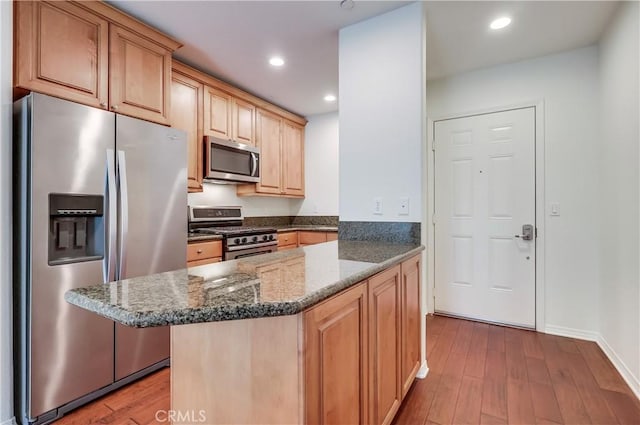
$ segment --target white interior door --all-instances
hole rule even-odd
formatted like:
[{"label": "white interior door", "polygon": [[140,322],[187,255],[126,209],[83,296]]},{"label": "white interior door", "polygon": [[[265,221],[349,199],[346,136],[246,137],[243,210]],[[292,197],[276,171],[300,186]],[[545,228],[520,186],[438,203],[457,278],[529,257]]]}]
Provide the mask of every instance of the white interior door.
[{"label": "white interior door", "polygon": [[[535,328],[535,109],[532,107],[439,121],[434,123],[435,162],[435,311],[488,321]],[[523,237],[523,225],[533,225],[533,236],[530,241]]]}]

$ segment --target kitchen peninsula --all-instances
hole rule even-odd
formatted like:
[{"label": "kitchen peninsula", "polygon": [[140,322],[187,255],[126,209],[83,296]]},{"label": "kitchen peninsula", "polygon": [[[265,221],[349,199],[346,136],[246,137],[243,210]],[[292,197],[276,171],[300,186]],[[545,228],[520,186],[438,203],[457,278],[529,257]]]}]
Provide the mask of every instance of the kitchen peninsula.
[{"label": "kitchen peninsula", "polygon": [[171,387],[172,410],[203,413],[207,423],[390,423],[420,367],[420,333],[421,319],[420,302],[421,246],[343,240],[72,290],[64,295],[68,302],[125,325],[136,327],[171,326]]}]

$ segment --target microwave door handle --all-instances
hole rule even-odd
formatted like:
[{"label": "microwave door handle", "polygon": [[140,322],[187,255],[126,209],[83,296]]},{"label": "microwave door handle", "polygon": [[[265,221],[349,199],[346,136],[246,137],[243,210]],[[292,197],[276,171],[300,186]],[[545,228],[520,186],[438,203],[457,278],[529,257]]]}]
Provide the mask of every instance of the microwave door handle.
[{"label": "microwave door handle", "polygon": [[257,172],[258,166],[258,162],[256,154],[252,152],[250,152],[250,155],[252,160],[251,173],[250,173],[252,177],[255,177]]}]

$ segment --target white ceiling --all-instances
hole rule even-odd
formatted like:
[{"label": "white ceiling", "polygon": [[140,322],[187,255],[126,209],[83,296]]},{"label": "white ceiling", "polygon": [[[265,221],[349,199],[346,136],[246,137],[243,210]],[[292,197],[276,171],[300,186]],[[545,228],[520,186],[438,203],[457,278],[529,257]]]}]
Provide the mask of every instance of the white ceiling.
[{"label": "white ceiling", "polygon": [[[608,1],[433,1],[427,2],[427,80],[479,68],[531,58],[586,46],[597,42],[610,20],[619,2]],[[488,28],[489,23],[498,16],[508,16],[512,18],[512,24],[501,30],[493,31]]]},{"label": "white ceiling", "polygon": [[[354,1],[355,7],[349,11],[341,9],[338,1],[150,1],[117,0],[108,2],[185,43],[175,54],[177,58],[296,113],[306,116],[337,110],[337,102],[327,104],[322,97],[329,92],[338,95],[338,29],[406,5],[408,1]],[[427,75],[429,79],[478,68],[525,59],[588,45],[596,42],[611,18],[618,2],[598,1],[449,1],[437,2],[427,1]],[[512,25],[501,32],[489,32],[487,27],[491,19],[500,14],[510,14],[513,20]],[[275,69],[267,64],[268,58],[276,53],[286,59],[285,67]]]},{"label": "white ceiling", "polygon": [[[324,95],[330,93],[338,95],[338,29],[411,3],[407,1],[355,1],[353,10],[340,9],[340,1],[130,1],[116,0],[109,3],[176,38],[185,45],[173,55],[183,61],[285,108],[305,116],[337,110],[337,102],[328,103],[323,100]],[[269,56],[278,54],[287,61],[282,68],[276,69],[268,64]]]}]

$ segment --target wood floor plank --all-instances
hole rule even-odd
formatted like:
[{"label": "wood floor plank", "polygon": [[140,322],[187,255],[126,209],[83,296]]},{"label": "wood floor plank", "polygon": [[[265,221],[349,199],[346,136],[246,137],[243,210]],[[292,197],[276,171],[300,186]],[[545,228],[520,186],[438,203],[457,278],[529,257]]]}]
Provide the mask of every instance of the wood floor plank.
[{"label": "wood floor plank", "polygon": [[498,418],[493,416],[482,413],[481,415],[480,422],[481,425],[506,425],[509,423],[504,419]]},{"label": "wood floor plank", "polygon": [[541,345],[537,337],[536,332],[530,331],[525,333],[522,338],[523,348],[526,357],[539,359],[544,361],[544,353]]},{"label": "wood floor plank", "polygon": [[636,425],[640,424],[640,410],[635,403],[628,394],[615,391],[606,390],[602,390],[602,393],[606,400],[621,424]]},{"label": "wood floor plank", "polygon": [[470,349],[468,352],[465,366],[464,375],[481,378],[484,377],[484,374],[488,341],[488,326],[483,324],[476,323],[474,327],[471,339]]},{"label": "wood floor plank", "polygon": [[505,348],[504,343],[505,342],[504,337],[504,328],[497,326],[490,326],[489,330],[488,339],[488,350],[504,352]]},{"label": "wood floor plank", "polygon": [[485,377],[489,377],[495,379],[506,379],[506,362],[505,353],[503,352],[489,350],[486,352],[485,369]]},{"label": "wood floor plank", "polygon": [[55,422],[56,425],[83,425],[99,423],[102,418],[111,414],[113,411],[110,409],[99,399],[70,413]]},{"label": "wood floor plank", "polygon": [[572,375],[572,378],[589,416],[593,423],[598,424],[616,424],[618,420],[609,407],[603,395],[601,390],[581,354],[574,354],[566,353],[565,356]]},{"label": "wood floor plank", "polygon": [[482,379],[468,376],[463,376],[453,419],[453,424],[478,424],[480,420],[482,395],[483,383]]},{"label": "wood floor plank", "polygon": [[439,373],[443,372],[445,366],[455,339],[456,333],[455,331],[446,331],[444,330],[439,336],[436,344],[433,349],[431,357],[428,361],[430,370]]},{"label": "wood floor plank", "polygon": [[520,380],[507,379],[507,400],[508,422],[511,424],[535,424],[535,416],[533,408],[532,398],[528,382]]},{"label": "wood floor plank", "polygon": [[564,423],[569,424],[592,424],[591,420],[579,395],[575,386],[561,382],[555,383],[554,381],[553,386]]},{"label": "wood floor plank", "polygon": [[541,420],[551,421],[557,423],[563,423],[563,418],[552,386],[538,383],[536,382],[529,382],[529,387],[531,392],[532,404],[533,404],[535,417],[537,422]]},{"label": "wood floor plank", "polygon": [[568,338],[562,338],[557,341],[558,347],[559,345],[560,350],[566,353],[570,353],[575,354],[579,353],[579,351],[576,345],[572,339]]},{"label": "wood floor plank", "polygon": [[599,386],[603,389],[629,394],[630,390],[615,368],[595,342],[585,341],[580,341],[575,344],[582,355],[596,380]]},{"label": "wood floor plank", "polygon": [[394,421],[395,425],[417,425],[424,424],[429,414],[432,402],[439,384],[441,375],[434,372],[430,372],[425,379],[417,379],[408,393],[399,410]]},{"label": "wood floor plank", "polygon": [[442,375],[427,418],[432,421],[443,425],[452,423],[452,422],[463,374],[464,366],[466,359],[466,354],[458,352],[451,352],[447,360],[445,368],[446,372]]},{"label": "wood floor plank", "polygon": [[525,357],[522,345],[522,341],[519,339],[510,339],[505,342],[505,347],[507,371],[507,378],[516,380],[527,381],[528,377]]},{"label": "wood floor plank", "polygon": [[484,379],[483,386],[481,412],[484,414],[499,418],[506,421],[508,416],[507,405],[507,395],[506,378],[497,378],[486,376]]},{"label": "wood floor plank", "polygon": [[537,383],[551,385],[551,379],[548,372],[546,362],[540,359],[531,357],[527,357],[525,358],[527,370],[527,374],[530,382],[535,382]]},{"label": "wood floor plank", "polygon": [[459,327],[453,344],[451,350],[452,353],[462,353],[466,355],[469,349],[473,332],[474,327],[473,322],[467,321],[462,321]]}]

